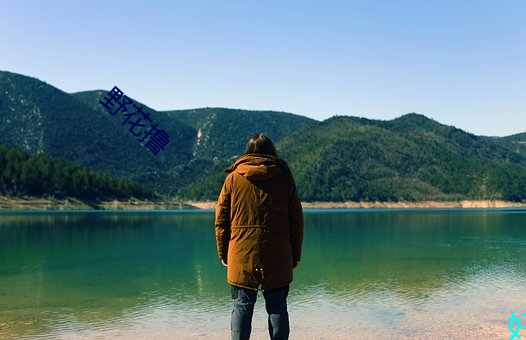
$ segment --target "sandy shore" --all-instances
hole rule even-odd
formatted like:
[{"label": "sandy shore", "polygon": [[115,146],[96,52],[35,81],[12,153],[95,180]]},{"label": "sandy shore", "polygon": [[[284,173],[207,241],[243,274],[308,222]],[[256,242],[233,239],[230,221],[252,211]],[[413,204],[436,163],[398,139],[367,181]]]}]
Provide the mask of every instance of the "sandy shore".
[{"label": "sandy shore", "polygon": [[84,200],[73,198],[58,199],[54,198],[11,197],[10,197],[0,196],[0,210],[169,210],[192,209],[199,209],[199,208],[178,200],[142,200],[133,198],[128,200],[116,200],[106,201]]},{"label": "sandy shore", "polygon": [[[348,209],[371,208],[390,208],[397,209],[406,208],[410,209],[419,208],[526,208],[526,203],[521,203],[496,200],[466,200],[462,201],[431,201],[409,202],[355,202],[351,201],[341,202],[325,202],[321,201],[317,202],[302,202],[303,209]],[[189,204],[200,209],[215,209],[216,202],[194,202],[190,201]]]},{"label": "sandy shore", "polygon": [[[215,209],[216,201],[182,201],[174,199],[144,200],[135,199],[104,201],[81,200],[74,198],[57,199],[53,198],[10,197],[0,196],[0,210],[169,210],[192,209]],[[431,201],[409,202],[354,202],[350,201],[344,202],[302,202],[303,209],[328,209],[371,208],[393,208],[397,209],[404,208],[414,209],[415,208],[526,208],[526,203],[509,202],[498,200],[466,200],[462,201]]]},{"label": "sandy shore", "polygon": [[498,200],[465,200],[461,201],[431,201],[409,202],[339,202],[302,202],[303,208],[316,208],[320,209],[329,208],[394,208],[398,209],[403,208],[526,208],[526,203],[509,202]]}]

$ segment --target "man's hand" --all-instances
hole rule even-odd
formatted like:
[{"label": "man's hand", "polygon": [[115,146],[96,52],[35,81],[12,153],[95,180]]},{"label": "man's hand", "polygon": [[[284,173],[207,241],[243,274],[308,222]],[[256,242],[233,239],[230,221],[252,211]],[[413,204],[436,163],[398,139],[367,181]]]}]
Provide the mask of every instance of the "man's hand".
[{"label": "man's hand", "polygon": [[226,267],[227,267],[227,263],[223,260],[221,260],[222,264]]},{"label": "man's hand", "polygon": [[299,261],[293,261],[293,268],[297,268],[299,264]]}]

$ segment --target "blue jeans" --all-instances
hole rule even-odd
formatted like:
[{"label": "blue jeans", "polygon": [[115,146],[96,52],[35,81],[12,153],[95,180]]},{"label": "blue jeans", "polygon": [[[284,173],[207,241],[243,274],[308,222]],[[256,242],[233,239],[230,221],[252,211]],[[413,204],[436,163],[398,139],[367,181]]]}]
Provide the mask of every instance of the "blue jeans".
[{"label": "blue jeans", "polygon": [[[231,334],[233,340],[244,340],[250,338],[252,317],[257,295],[257,290],[253,290],[231,286],[231,292],[233,303],[233,307],[231,321]],[[288,339],[290,331],[286,300],[289,290],[289,285],[283,287],[271,290],[266,290],[262,292],[266,303],[266,310],[268,314],[268,326],[269,334],[271,339]]]}]

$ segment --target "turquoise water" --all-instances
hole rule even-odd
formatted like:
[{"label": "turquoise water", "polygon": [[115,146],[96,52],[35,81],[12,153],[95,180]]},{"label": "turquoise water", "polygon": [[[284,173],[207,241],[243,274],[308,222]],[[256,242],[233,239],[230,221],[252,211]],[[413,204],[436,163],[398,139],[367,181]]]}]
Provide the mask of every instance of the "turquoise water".
[{"label": "turquoise water", "polygon": [[[303,257],[291,288],[289,303],[293,339],[472,338],[510,338],[509,321],[512,312],[526,314],[526,210],[382,210],[367,209],[310,211],[305,213],[305,235]],[[230,300],[225,270],[217,258],[214,235],[212,212],[112,212],[26,213],[4,212],[0,214],[0,338],[95,338],[226,339],[229,335]],[[264,300],[260,293],[253,323],[253,339],[267,339]]]}]

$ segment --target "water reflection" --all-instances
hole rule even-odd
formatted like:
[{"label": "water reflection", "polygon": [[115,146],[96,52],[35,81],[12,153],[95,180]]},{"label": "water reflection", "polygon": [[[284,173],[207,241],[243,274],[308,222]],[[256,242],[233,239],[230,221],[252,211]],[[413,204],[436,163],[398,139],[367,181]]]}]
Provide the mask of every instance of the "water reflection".
[{"label": "water reflection", "polygon": [[[119,332],[134,336],[156,330],[170,338],[176,337],[172,329],[184,330],[186,335],[202,332],[208,336],[228,334],[229,299],[224,270],[216,256],[212,213],[38,213],[26,214],[6,213],[0,214],[0,337],[69,336],[73,334],[104,334],[111,338]],[[426,336],[431,330],[444,331],[432,323],[441,318],[448,329],[454,329],[465,316],[457,313],[480,313],[496,319],[498,327],[506,329],[505,320],[512,311],[525,313],[518,301],[524,301],[526,294],[520,287],[526,283],[526,248],[525,211],[367,211],[307,213],[303,259],[298,269],[290,299],[291,314],[299,319],[294,324],[297,333],[341,338],[342,334],[366,337],[376,334],[394,334],[398,336]],[[263,323],[259,329],[265,335]]]}]

